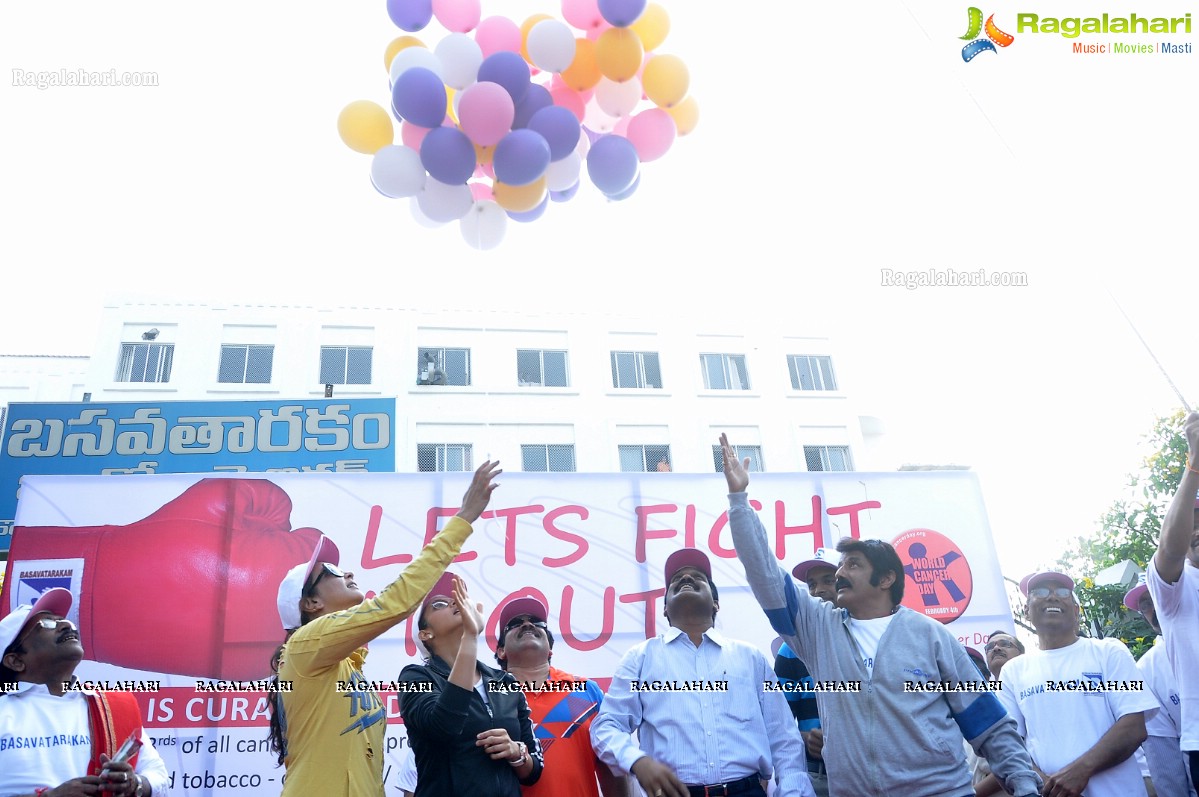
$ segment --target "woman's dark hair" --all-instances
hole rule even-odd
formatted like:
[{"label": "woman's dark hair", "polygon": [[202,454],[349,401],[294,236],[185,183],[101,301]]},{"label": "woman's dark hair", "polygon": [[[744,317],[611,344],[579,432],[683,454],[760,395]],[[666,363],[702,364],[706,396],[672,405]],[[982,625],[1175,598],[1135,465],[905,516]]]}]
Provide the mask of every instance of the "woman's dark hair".
[{"label": "woman's dark hair", "polygon": [[[268,694],[269,702],[269,747],[277,756],[277,766],[283,766],[287,754],[286,721],[282,706],[282,691],[278,689]],[[296,629],[291,629],[287,633],[284,643],[279,645],[273,653],[270,660],[271,668],[274,674],[271,680],[273,685],[278,685],[278,671],[281,661],[281,657],[287,641]],[[302,614],[303,623],[307,623],[309,619]]]}]

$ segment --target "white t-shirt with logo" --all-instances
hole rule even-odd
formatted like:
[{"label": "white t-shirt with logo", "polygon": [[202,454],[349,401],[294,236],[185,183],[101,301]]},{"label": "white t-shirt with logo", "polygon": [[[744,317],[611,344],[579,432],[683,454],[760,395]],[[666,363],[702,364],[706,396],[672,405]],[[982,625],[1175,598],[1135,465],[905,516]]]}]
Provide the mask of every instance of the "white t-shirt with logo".
[{"label": "white t-shirt with logo", "polygon": [[1156,715],[1146,723],[1147,734],[1153,736],[1179,738],[1181,725],[1179,685],[1168,660],[1164,636],[1159,636],[1152,647],[1137,661],[1137,667],[1146,682],[1146,687],[1152,691],[1158,700],[1160,708]]},{"label": "white t-shirt with logo", "polygon": [[[1158,701],[1147,686],[1142,690],[1134,689],[1142,677],[1129,651],[1119,640],[1080,638],[1067,647],[1048,651],[1033,651],[1009,661],[1002,670],[1002,689],[998,695],[1025,738],[1034,763],[1048,775],[1057,772],[1092,748],[1119,718],[1131,713],[1157,711]],[[1092,777],[1084,793],[1085,797],[1127,797],[1144,792],[1144,783],[1134,755]],[[1049,683],[1072,682],[1079,684],[1122,682],[1134,688],[1093,690],[1051,689]]]},{"label": "white t-shirt with logo", "polygon": [[851,633],[861,651],[863,663],[869,676],[872,676],[874,663],[880,640],[895,615],[891,614],[883,617],[866,620],[858,620],[851,617],[848,624]]},{"label": "white t-shirt with logo", "polygon": [[1199,569],[1187,562],[1184,566],[1182,575],[1176,583],[1167,585],[1158,573],[1155,560],[1150,560],[1147,582],[1166,641],[1166,649],[1173,672],[1190,676],[1177,678],[1181,707],[1181,750],[1199,751],[1199,680],[1193,676],[1199,657],[1199,606]]}]

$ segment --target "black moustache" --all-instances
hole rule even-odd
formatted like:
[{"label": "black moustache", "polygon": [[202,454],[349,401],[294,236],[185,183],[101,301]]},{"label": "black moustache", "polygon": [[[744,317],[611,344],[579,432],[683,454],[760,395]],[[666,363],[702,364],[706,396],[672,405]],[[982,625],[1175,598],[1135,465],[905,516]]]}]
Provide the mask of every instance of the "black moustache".
[{"label": "black moustache", "polygon": [[838,578],[835,583],[835,589],[838,590],[844,587],[848,588],[852,588],[852,584],[849,580],[842,578]]}]

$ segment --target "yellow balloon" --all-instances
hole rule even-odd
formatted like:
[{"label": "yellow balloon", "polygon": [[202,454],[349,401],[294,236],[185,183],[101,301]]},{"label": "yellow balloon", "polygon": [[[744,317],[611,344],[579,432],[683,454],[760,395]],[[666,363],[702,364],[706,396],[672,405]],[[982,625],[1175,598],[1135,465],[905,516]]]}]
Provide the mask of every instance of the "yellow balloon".
[{"label": "yellow balloon", "polygon": [[447,105],[446,115],[457,124],[459,121],[454,110],[454,105],[453,100],[456,93],[455,89],[446,85]]},{"label": "yellow balloon", "polygon": [[408,47],[415,46],[425,47],[426,45],[418,38],[411,36],[400,36],[389,43],[385,51],[385,69],[390,71],[391,63],[397,53]]},{"label": "yellow balloon", "polygon": [[538,23],[545,20],[554,19],[552,16],[542,13],[531,15],[520,27],[521,35],[521,49],[520,53],[527,63],[532,64],[532,60],[527,48],[527,42],[529,33],[534,26]]},{"label": "yellow balloon", "polygon": [[658,55],[651,58],[646,65],[642,77],[642,83],[646,96],[657,105],[664,108],[669,108],[679,103],[686,97],[689,87],[689,72],[683,61],[675,55]]},{"label": "yellow balloon", "polygon": [[513,212],[528,212],[538,207],[547,194],[547,178],[543,176],[537,180],[529,184],[521,186],[512,186],[496,180],[493,185],[494,200],[504,209]]},{"label": "yellow balloon", "polygon": [[649,52],[655,50],[663,43],[669,32],[670,26],[669,18],[665,9],[654,3],[648,3],[640,17],[629,27],[641,40],[645,50]]},{"label": "yellow balloon", "polygon": [[636,76],[644,57],[644,49],[640,38],[633,32],[626,28],[613,27],[603,32],[596,43],[595,47],[596,63],[602,75],[615,82],[622,83]]},{"label": "yellow balloon", "polygon": [[374,102],[366,100],[360,100],[349,103],[340,113],[337,121],[338,131],[342,139],[351,149],[364,154],[373,154],[383,147],[393,144],[394,138],[394,131],[391,119],[386,110]]},{"label": "yellow balloon", "polygon": [[693,131],[698,124],[699,116],[699,108],[698,103],[693,96],[688,96],[681,102],[665,110],[673,118],[679,136],[684,136]]},{"label": "yellow balloon", "polygon": [[570,88],[576,91],[585,91],[597,85],[602,75],[597,60],[595,43],[586,38],[577,38],[575,56],[571,64],[560,73],[562,79]]}]

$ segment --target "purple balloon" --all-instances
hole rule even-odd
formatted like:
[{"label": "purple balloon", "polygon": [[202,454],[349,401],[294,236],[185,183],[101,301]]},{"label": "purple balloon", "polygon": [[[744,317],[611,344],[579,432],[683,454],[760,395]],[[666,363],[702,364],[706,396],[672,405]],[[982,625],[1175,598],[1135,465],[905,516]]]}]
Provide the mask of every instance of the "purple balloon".
[{"label": "purple balloon", "polygon": [[468,136],[457,128],[444,126],[430,130],[421,143],[420,154],[422,164],[431,177],[440,182],[449,185],[465,184],[474,173],[476,166],[476,153],[473,145]]},{"label": "purple balloon", "polygon": [[517,222],[526,223],[534,221],[541,217],[545,212],[548,205],[549,198],[546,196],[538,206],[531,210],[523,212],[506,211],[509,218]]},{"label": "purple balloon", "polygon": [[632,184],[627,188],[619,193],[606,195],[607,199],[614,201],[621,201],[628,198],[634,194],[639,186],[640,182],[640,173],[638,173]]},{"label": "purple balloon", "polygon": [[529,121],[528,128],[542,135],[550,145],[551,161],[557,161],[567,156],[578,146],[581,126],[575,114],[565,107],[552,105],[536,112]]},{"label": "purple balloon", "polygon": [[522,56],[517,53],[509,51],[499,51],[485,58],[479,68],[477,80],[497,83],[507,90],[512,98],[514,105],[520,105],[529,90],[531,76],[528,65]]},{"label": "purple balloon", "polygon": [[553,98],[549,91],[539,84],[530,83],[524,99],[515,107],[515,111],[512,129],[524,128],[528,126],[529,119],[538,111],[553,104]]},{"label": "purple balloon", "polygon": [[581,129],[587,135],[590,144],[593,144],[606,134],[604,134],[591,129],[582,124]]},{"label": "purple balloon", "polygon": [[627,27],[637,20],[645,10],[647,4],[646,0],[598,0],[598,9],[605,20],[615,27]]},{"label": "purple balloon", "polygon": [[610,134],[600,137],[592,146],[587,157],[587,170],[590,178],[599,190],[606,195],[611,196],[619,194],[632,186],[638,175],[639,161],[636,151],[631,142],[620,136]]},{"label": "purple balloon", "polygon": [[429,23],[432,17],[432,0],[387,0],[387,12],[393,23],[402,29],[409,32],[416,32],[425,28]]},{"label": "purple balloon", "polygon": [[422,67],[412,67],[403,72],[393,86],[393,108],[401,118],[421,127],[431,128],[440,127],[446,115],[447,99],[445,87],[440,77],[430,70]]},{"label": "purple balloon", "polygon": [[569,188],[562,191],[550,191],[549,198],[553,201],[559,203],[569,201],[578,192],[581,181],[577,181],[574,185]]},{"label": "purple balloon", "polygon": [[496,180],[514,186],[526,185],[540,178],[544,174],[550,163],[550,148],[544,137],[533,131],[526,129],[512,131],[504,136],[496,146],[493,158],[493,166]]}]

